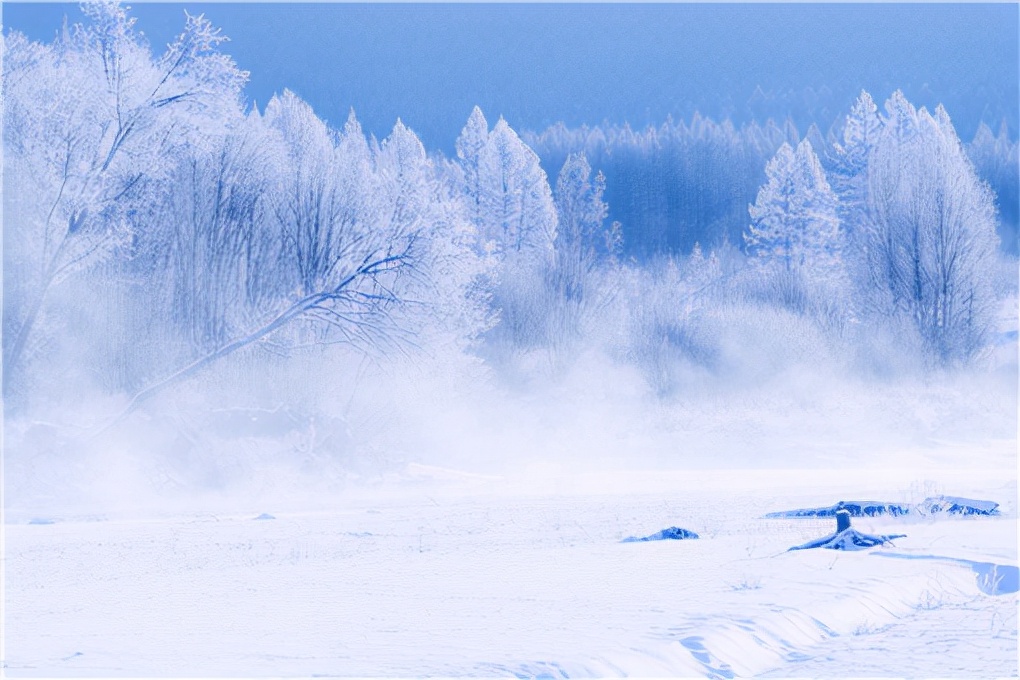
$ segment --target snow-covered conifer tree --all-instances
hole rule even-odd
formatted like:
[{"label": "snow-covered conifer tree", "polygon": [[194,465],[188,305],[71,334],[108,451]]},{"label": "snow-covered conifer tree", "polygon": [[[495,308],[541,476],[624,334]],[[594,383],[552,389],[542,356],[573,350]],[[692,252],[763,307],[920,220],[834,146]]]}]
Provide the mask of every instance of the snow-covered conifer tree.
[{"label": "snow-covered conifer tree", "polygon": [[835,146],[835,159],[833,177],[833,187],[840,199],[840,217],[844,229],[850,237],[866,219],[866,199],[869,158],[878,140],[882,126],[877,107],[868,92],[862,91],[847,117],[843,130],[842,141]]},{"label": "snow-covered conifer tree", "polygon": [[471,223],[480,231],[484,229],[485,220],[482,212],[483,176],[489,176],[489,172],[483,171],[482,163],[488,160],[484,153],[489,135],[488,124],[480,108],[475,106],[461,134],[455,144],[459,167],[462,173],[462,191],[464,195],[464,203]]},{"label": "snow-covered conifer tree", "polygon": [[536,154],[524,143],[502,117],[490,132],[486,129],[487,123],[479,108],[475,107],[456,144],[461,187],[467,211],[479,234],[482,244],[488,244],[505,255],[513,252],[516,259],[523,253],[540,259],[551,257],[556,231],[556,213],[548,180]]},{"label": "snow-covered conifer tree", "polygon": [[477,106],[457,142],[460,194],[469,218],[476,228],[480,251],[494,255],[499,264],[494,272],[492,302],[502,319],[495,331],[517,346],[533,343],[545,335],[545,318],[548,314],[549,302],[545,281],[548,270],[553,266],[557,224],[557,214],[548,180],[536,154],[524,143],[504,119],[500,118],[491,131],[485,131],[486,121]]},{"label": "snow-covered conifer tree", "polygon": [[504,119],[500,118],[489,135],[483,154],[483,172],[481,202],[482,209],[487,217],[487,237],[496,240],[505,252],[546,261],[552,254],[557,225],[556,211],[547,177],[540,165],[538,156],[524,144]]},{"label": "snow-covered conifer tree", "polygon": [[838,286],[843,277],[843,242],[836,209],[837,202],[818,159],[807,140],[799,143],[795,150],[785,143],[766,167],[767,183],[761,187],[756,202],[749,208],[751,224],[745,236],[746,247],[759,263],[800,275],[809,286]]}]

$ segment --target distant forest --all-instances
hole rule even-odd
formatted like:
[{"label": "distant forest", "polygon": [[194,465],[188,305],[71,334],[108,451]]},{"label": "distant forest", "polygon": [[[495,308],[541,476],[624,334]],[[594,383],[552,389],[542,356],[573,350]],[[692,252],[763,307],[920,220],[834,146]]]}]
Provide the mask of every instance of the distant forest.
[{"label": "distant forest", "polygon": [[[840,156],[838,149],[847,120],[844,112],[824,135],[815,124],[800,132],[791,120],[756,122],[736,128],[726,120],[720,123],[695,115],[691,121],[668,121],[659,127],[635,131],[627,126],[610,125],[570,129],[560,124],[538,133],[524,133],[524,141],[539,154],[545,171],[553,177],[571,153],[583,152],[591,164],[605,174],[609,219],[623,224],[627,253],[641,258],[663,252],[689,253],[696,242],[710,248],[727,242],[738,246],[747,221],[747,209],[765,178],[765,166],[782,144],[797,145],[803,138],[809,141],[827,174],[837,171]],[[1017,143],[1009,137],[1005,120],[996,134],[983,122],[972,140],[964,147],[979,177],[990,185],[997,203],[997,231],[1003,251],[1016,256],[1020,242],[1020,162]]]}]

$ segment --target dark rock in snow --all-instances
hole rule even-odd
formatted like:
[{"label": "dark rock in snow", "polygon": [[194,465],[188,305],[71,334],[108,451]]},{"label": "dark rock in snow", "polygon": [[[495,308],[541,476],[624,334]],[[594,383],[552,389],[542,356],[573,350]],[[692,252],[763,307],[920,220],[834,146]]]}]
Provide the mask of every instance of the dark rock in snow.
[{"label": "dark rock in snow", "polygon": [[675,540],[698,539],[699,535],[692,531],[676,527],[670,527],[654,534],[643,537],[628,537],[621,540],[621,543],[654,541],[661,540]]},{"label": "dark rock in snow", "polygon": [[263,513],[253,519],[258,520],[272,520],[277,519],[272,515],[267,513]]}]

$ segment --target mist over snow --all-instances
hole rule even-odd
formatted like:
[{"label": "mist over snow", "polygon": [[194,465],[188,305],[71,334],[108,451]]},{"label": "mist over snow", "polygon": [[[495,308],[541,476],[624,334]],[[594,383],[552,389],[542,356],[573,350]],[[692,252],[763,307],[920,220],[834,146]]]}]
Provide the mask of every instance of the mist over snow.
[{"label": "mist over snow", "polygon": [[[1016,674],[1016,525],[1020,192],[1017,133],[1016,6],[925,6],[921,37],[945,39],[923,57],[915,54],[914,7],[764,6],[760,26],[739,6],[275,6],[130,7],[106,2],[3,8],[3,503],[7,557],[5,673],[62,675],[670,675],[845,674],[860,667],[888,673]],[[832,532],[828,520],[768,520],[766,512],[867,500],[923,504],[939,495],[972,496],[999,509],[990,517],[855,517],[863,534],[907,537],[858,555],[786,550]],[[441,86],[423,61],[497,32],[502,36],[480,63],[461,55]],[[842,21],[850,37],[871,30],[890,45],[876,57],[868,41],[823,53]],[[626,75],[684,58],[684,70],[649,84]],[[776,80],[749,64],[775,40]],[[358,27],[357,59],[325,59]],[[330,41],[308,23],[343,16],[349,20]],[[581,51],[555,88],[550,79],[570,44]],[[617,108],[590,94],[602,80],[616,88]],[[665,29],[682,22],[697,54]],[[863,49],[872,62],[856,76],[838,57],[860,64]],[[621,543],[631,536],[683,537],[677,541]],[[302,53],[302,74],[286,71],[293,49]],[[209,619],[195,618],[196,601],[209,599]],[[909,645],[935,625],[922,654]],[[612,50],[616,33],[636,40]],[[565,46],[548,37],[562,25]]]}]

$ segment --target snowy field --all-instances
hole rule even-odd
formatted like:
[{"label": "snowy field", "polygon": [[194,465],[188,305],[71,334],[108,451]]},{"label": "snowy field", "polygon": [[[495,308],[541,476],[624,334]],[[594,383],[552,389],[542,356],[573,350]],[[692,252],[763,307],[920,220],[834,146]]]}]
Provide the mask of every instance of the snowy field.
[{"label": "snowy field", "polygon": [[[6,520],[5,671],[8,676],[522,676],[531,677],[650,676],[874,676],[1005,677],[1017,675],[1017,538],[1015,470],[764,471],[630,472],[542,478],[542,485],[413,465],[396,481],[295,510],[239,504],[216,512],[159,514],[131,519],[114,515],[34,517],[9,509]],[[786,552],[786,548],[832,532],[832,519],[762,520],[764,512],[830,504],[841,499],[918,501],[934,491],[996,500],[1003,515],[990,518],[854,519],[854,526],[868,532],[908,534],[891,547],[851,553],[822,550]],[[700,533],[700,540],[620,544],[620,539],[676,525]]]}]

